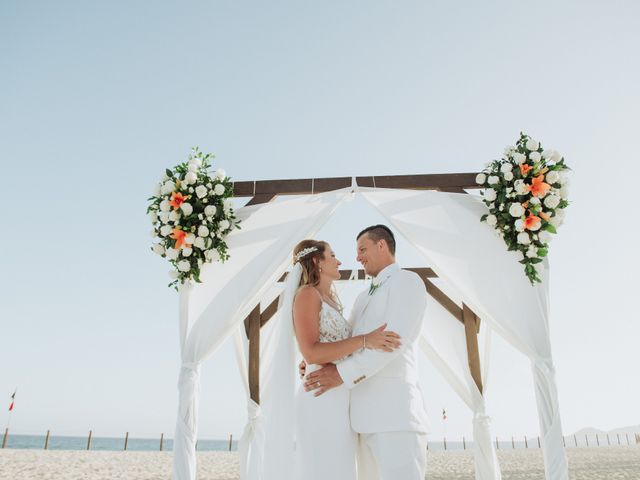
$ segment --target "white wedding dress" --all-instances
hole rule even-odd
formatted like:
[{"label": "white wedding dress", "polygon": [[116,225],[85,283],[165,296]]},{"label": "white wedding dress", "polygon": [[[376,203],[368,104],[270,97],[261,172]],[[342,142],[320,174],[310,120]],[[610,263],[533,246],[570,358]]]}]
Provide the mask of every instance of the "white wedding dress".
[{"label": "white wedding dress", "polygon": [[[342,386],[331,389],[316,398],[313,392],[306,392],[302,383],[296,394],[295,449],[294,476],[295,480],[355,480],[357,475],[356,470],[356,435],[351,428],[349,410],[350,391]],[[334,342],[351,337],[351,326],[338,310],[322,301],[319,326],[320,342]],[[307,365],[307,373],[320,369],[319,365]]]}]

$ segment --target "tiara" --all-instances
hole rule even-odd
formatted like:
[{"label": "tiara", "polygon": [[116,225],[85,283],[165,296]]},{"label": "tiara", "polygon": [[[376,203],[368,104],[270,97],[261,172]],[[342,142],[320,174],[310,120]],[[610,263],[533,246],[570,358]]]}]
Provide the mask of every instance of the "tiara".
[{"label": "tiara", "polygon": [[298,262],[304,257],[308,254],[316,251],[319,249],[316,247],[309,247],[302,250],[295,255],[295,259],[297,263]]}]

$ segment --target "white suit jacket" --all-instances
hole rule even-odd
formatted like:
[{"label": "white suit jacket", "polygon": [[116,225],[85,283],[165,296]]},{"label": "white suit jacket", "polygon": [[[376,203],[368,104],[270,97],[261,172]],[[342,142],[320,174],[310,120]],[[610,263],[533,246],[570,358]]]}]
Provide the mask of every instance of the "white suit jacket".
[{"label": "white suit jacket", "polygon": [[354,335],[365,334],[387,322],[387,329],[400,334],[402,346],[392,352],[386,352],[368,349],[356,352],[350,357],[338,363],[337,368],[346,388],[350,389],[350,416],[353,430],[359,433],[370,433],[402,431],[428,432],[428,422],[421,391],[418,385],[417,344],[426,307],[426,290],[423,282],[417,274],[403,270],[394,262],[376,276],[375,283],[380,285],[370,296],[367,290],[361,293],[356,300],[350,318]]}]

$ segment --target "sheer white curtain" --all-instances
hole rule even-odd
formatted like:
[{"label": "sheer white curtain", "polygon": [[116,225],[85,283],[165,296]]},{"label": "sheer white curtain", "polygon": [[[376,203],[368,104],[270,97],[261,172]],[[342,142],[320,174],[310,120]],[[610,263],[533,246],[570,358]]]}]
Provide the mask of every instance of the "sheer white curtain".
[{"label": "sheer white curtain", "polygon": [[497,332],[531,359],[534,372],[534,381],[542,438],[546,478],[552,480],[568,480],[567,460],[563,445],[556,384],[549,337],[548,282],[548,263],[543,263],[543,283],[531,287],[513,253],[507,252],[504,244],[487,225],[478,220],[487,209],[479,200],[471,195],[426,191],[360,189],[367,200],[382,213],[396,229],[412,243],[447,284],[454,285],[461,295],[461,299]]},{"label": "sheer white curtain", "polygon": [[[283,273],[290,263],[292,249],[299,240],[313,235],[328,219],[341,202],[350,195],[350,188],[308,197],[299,197],[271,203],[243,208],[238,211],[238,217],[243,220],[242,229],[235,231],[226,238],[232,256],[226,263],[206,264],[201,271],[202,284],[186,284],[181,287],[179,304],[180,325],[181,366],[178,384],[179,392],[179,402],[174,443],[173,479],[178,480],[195,480],[196,474],[195,444],[197,437],[198,399],[200,364],[214,352],[248,314]],[[260,452],[260,443],[264,449],[264,441],[255,437],[256,425],[259,420],[259,409],[250,404],[249,432],[254,432],[254,438],[250,440],[251,452]],[[263,455],[250,455],[249,462],[258,461]],[[258,471],[249,466],[247,472]]]}]

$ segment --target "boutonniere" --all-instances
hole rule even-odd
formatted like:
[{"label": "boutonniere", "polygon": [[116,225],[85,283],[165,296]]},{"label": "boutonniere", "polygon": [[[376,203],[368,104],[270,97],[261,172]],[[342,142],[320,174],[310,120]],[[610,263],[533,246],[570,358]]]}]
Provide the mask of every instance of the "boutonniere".
[{"label": "boutonniere", "polygon": [[383,284],[384,284],[387,279],[383,280],[382,282],[376,283],[375,284],[375,279],[372,279],[368,293],[369,296],[373,295],[378,288]]}]

